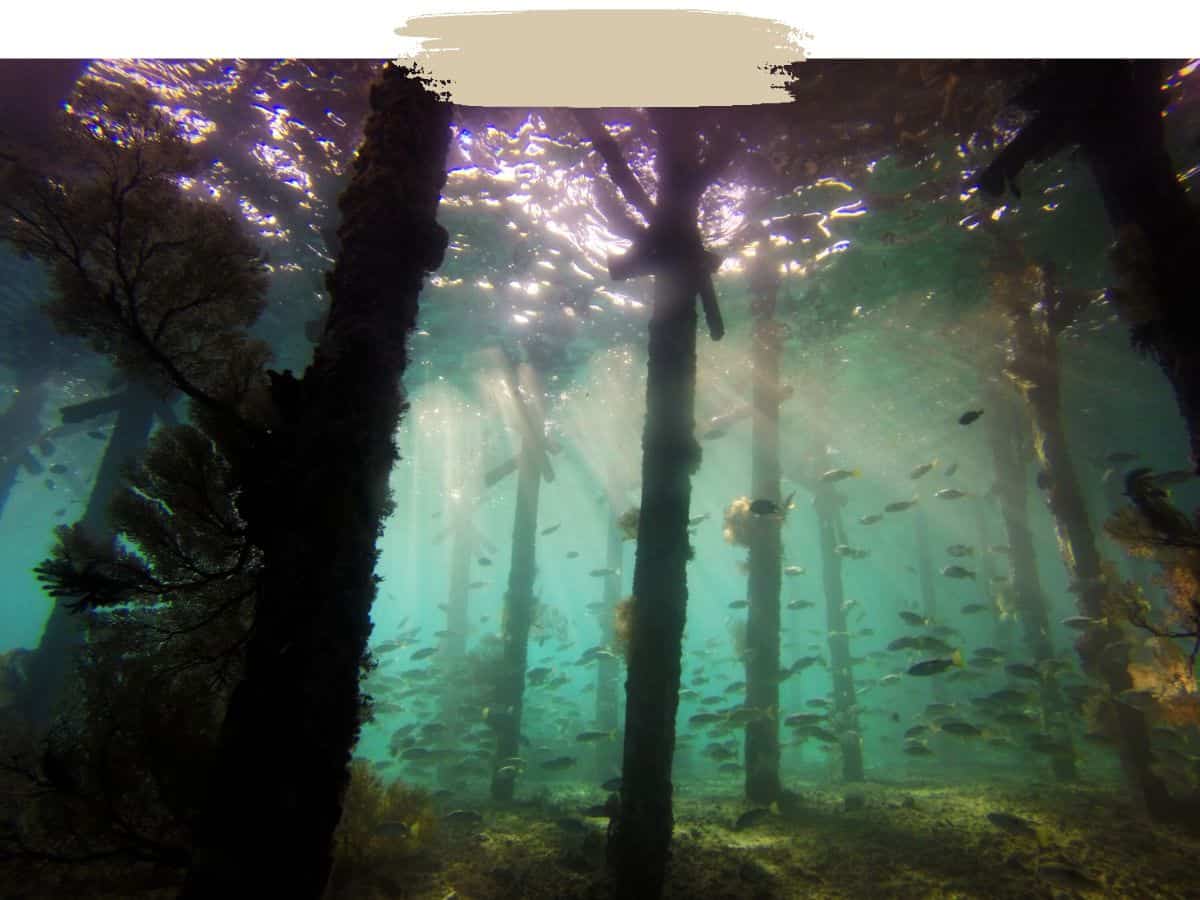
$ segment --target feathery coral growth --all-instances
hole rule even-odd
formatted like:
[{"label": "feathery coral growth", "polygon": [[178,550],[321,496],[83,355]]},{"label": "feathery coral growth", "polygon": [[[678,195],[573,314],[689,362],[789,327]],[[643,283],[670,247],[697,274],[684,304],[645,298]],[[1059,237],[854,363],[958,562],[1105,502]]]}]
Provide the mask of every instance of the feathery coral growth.
[{"label": "feathery coral growth", "polygon": [[724,522],[723,535],[726,542],[735,545],[749,547],[749,529],[751,500],[743,496],[732,501],[724,513]]},{"label": "feathery coral growth", "polygon": [[636,600],[634,596],[630,595],[616,604],[614,608],[614,627],[613,631],[615,643],[627,660],[631,641],[634,623],[634,608]]},{"label": "feathery coral growth", "polygon": [[337,830],[334,866],[327,894],[330,898],[349,897],[357,898],[392,897],[404,892],[404,879],[411,870],[410,859],[429,850],[436,836],[437,820],[430,796],[425,791],[398,781],[386,784],[363,759],[352,762],[350,783],[344,799],[342,817]]},{"label": "feathery coral growth", "polygon": [[[266,270],[259,249],[233,218],[215,203],[189,196],[180,187],[180,180],[196,172],[198,161],[169,118],[144,89],[97,87],[81,100],[77,115],[66,117],[53,165],[44,158],[9,165],[0,184],[0,238],[48,264],[55,290],[46,310],[60,331],[87,339],[97,351],[110,355],[118,369],[136,378],[179,389],[206,404],[236,407],[247,387],[247,376],[261,378],[261,365],[269,355],[266,345],[244,333],[265,308]],[[104,120],[86,114],[88,109],[104,109]]]}]

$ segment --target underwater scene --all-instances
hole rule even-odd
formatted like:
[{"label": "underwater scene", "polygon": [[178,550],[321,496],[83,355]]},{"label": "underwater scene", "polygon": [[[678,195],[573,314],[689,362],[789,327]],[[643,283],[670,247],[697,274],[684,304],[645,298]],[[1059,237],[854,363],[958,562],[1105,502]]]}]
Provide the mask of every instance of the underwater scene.
[{"label": "underwater scene", "polygon": [[391,63],[328,60],[4,61],[0,62],[0,890],[3,898],[964,898],[1195,898],[1200,834],[1200,318],[1194,299],[1200,244],[1200,61],[808,61],[781,72],[791,103],[688,109],[492,109],[452,106],[422,74]]}]

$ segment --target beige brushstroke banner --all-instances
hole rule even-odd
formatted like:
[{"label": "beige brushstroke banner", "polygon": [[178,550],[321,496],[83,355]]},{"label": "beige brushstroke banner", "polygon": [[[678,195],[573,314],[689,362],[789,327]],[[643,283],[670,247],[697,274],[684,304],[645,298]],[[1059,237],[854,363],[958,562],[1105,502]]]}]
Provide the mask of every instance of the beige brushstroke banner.
[{"label": "beige brushstroke banner", "polygon": [[550,10],[503,13],[417,16],[395,32],[405,38],[422,40],[422,49],[402,61],[416,64],[436,79],[445,79],[454,103],[471,106],[667,107],[743,105],[788,102],[783,75],[771,75],[770,68],[804,59],[803,39],[810,38],[784,23],[738,14],[679,10]]}]

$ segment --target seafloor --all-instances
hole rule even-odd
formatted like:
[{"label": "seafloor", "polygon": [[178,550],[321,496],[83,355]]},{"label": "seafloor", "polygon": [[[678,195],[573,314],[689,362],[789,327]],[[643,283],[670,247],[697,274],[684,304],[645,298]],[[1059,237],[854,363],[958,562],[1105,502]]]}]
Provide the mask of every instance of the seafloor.
[{"label": "seafloor", "polygon": [[[891,784],[870,782],[834,789],[795,785],[801,801],[787,816],[773,813],[758,825],[738,830],[732,826],[745,807],[726,799],[691,792],[676,799],[677,825],[666,900],[723,900],[727,898],[976,898],[1030,900],[1041,898],[1199,898],[1200,835],[1146,821],[1119,791],[1106,787],[1030,782],[951,787],[911,781]],[[342,886],[335,897],[437,900],[610,900],[604,865],[604,820],[580,818],[579,807],[596,799],[560,791],[540,801],[500,811],[483,809],[482,822],[456,826],[442,822],[423,850],[392,871],[367,871]],[[70,866],[51,864],[0,867],[5,898],[118,897],[171,897],[177,887],[170,872],[116,870],[108,865]],[[1036,835],[1008,833],[987,819],[991,811],[1016,815],[1034,825]]]}]

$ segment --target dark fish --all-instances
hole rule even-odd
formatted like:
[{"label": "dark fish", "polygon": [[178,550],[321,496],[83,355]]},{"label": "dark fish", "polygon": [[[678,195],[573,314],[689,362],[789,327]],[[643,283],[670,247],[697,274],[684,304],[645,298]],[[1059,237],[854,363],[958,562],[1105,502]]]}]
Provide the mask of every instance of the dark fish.
[{"label": "dark fish", "polygon": [[973,546],[962,544],[954,544],[947,546],[946,551],[950,556],[957,558],[969,557],[974,555],[975,550]]},{"label": "dark fish", "polygon": [[1052,480],[1049,474],[1043,470],[1039,470],[1036,477],[1036,483],[1038,488],[1042,490],[1046,490],[1050,488]]},{"label": "dark fish", "polygon": [[418,650],[413,653],[410,658],[415,661],[427,658],[433,655],[437,652],[437,648],[433,647],[426,647]]},{"label": "dark fish", "polygon": [[56,463],[49,466],[49,472],[56,474],[65,474],[68,470],[66,465],[60,463]]},{"label": "dark fish", "polygon": [[541,768],[548,771],[564,771],[574,766],[576,762],[575,757],[565,756],[559,756],[541,763]]},{"label": "dark fish", "polygon": [[43,456],[49,457],[56,452],[56,447],[52,442],[46,439],[44,439],[38,442],[38,447]]},{"label": "dark fish", "polygon": [[1030,680],[1041,680],[1041,673],[1034,667],[1026,664],[1016,663],[1005,665],[1005,671],[1014,677]]},{"label": "dark fish", "polygon": [[465,809],[458,809],[449,812],[443,817],[443,821],[454,824],[464,824],[471,825],[480,824],[483,819],[482,815],[477,811]]},{"label": "dark fish", "polygon": [[978,728],[970,723],[962,720],[951,720],[939,724],[939,729],[947,733],[965,737],[977,737],[982,735],[982,731]]},{"label": "dark fish", "polygon": [[601,577],[620,574],[618,570],[610,568],[598,568],[591,570],[588,574],[592,577]]},{"label": "dark fish", "polygon": [[951,565],[942,568],[941,573],[944,577],[959,579],[970,579],[974,580],[976,577],[976,573],[960,565]]},{"label": "dark fish", "polygon": [[811,608],[815,606],[814,602],[801,600],[788,601],[787,609],[792,610],[799,610]]},{"label": "dark fish", "polygon": [[930,621],[929,619],[909,610],[903,610],[899,612],[900,618],[907,624],[911,626],[918,627],[927,625]]},{"label": "dark fish", "polygon": [[766,820],[770,815],[770,809],[760,807],[746,811],[738,817],[733,826],[733,830],[740,830],[756,826]]},{"label": "dark fish", "polygon": [[1017,816],[1004,812],[989,812],[986,817],[995,827],[1011,834],[1026,836],[1036,836],[1036,831],[1029,821]]},{"label": "dark fish", "polygon": [[56,484],[53,479],[46,478],[44,482],[45,487],[49,490],[52,491],[56,489]]},{"label": "dark fish", "polygon": [[1111,465],[1117,465],[1135,461],[1138,457],[1138,453],[1129,452],[1115,451],[1108,454],[1104,457],[1104,461]]},{"label": "dark fish", "polygon": [[578,733],[576,737],[576,741],[582,743],[590,743],[611,740],[615,739],[617,733],[616,730],[609,731],[595,730],[589,730]]},{"label": "dark fish", "polygon": [[373,835],[383,837],[408,837],[411,833],[410,828],[406,823],[397,821],[380,823],[372,831]]},{"label": "dark fish", "polygon": [[791,507],[791,502],[795,495],[793,491],[781,504],[768,499],[756,499],[750,504],[749,511],[755,516],[782,515]]},{"label": "dark fish", "polygon": [[913,499],[888,503],[884,508],[886,512],[893,513],[907,510],[918,503],[918,498],[914,497]]},{"label": "dark fish", "polygon": [[87,436],[92,439],[102,441],[107,439],[107,436],[105,432],[98,430],[93,430],[88,432],[87,431]]},{"label": "dark fish", "polygon": [[565,554],[567,559],[574,559],[579,557],[579,551],[569,551]]},{"label": "dark fish", "polygon": [[560,829],[569,834],[583,834],[590,831],[589,827],[582,821],[573,817],[563,817],[556,820],[556,824]]},{"label": "dark fish", "polygon": [[957,472],[958,468],[958,463],[953,463],[946,467],[943,473],[945,477],[951,477]]},{"label": "dark fish", "polygon": [[743,609],[748,607],[748,601],[742,600],[737,600],[728,604],[728,608],[733,609]]},{"label": "dark fish", "polygon": [[930,471],[936,466],[938,461],[935,459],[932,461],[916,466],[909,474],[910,479],[918,479],[922,477]]},{"label": "dark fish", "polygon": [[480,566],[491,566],[493,561],[489,558],[484,556],[480,556],[477,561]]},{"label": "dark fish", "polygon": [[986,611],[990,608],[986,605],[981,603],[970,603],[963,606],[960,611],[963,614],[970,615]]},{"label": "dark fish", "polygon": [[908,755],[917,756],[932,756],[933,752],[923,743],[919,741],[906,741],[902,751]]},{"label": "dark fish", "polygon": [[863,516],[858,519],[859,523],[863,525],[871,525],[877,523],[882,520],[883,516],[880,514],[869,514]]},{"label": "dark fish", "polygon": [[1052,864],[1039,866],[1037,870],[1037,878],[1060,887],[1075,891],[1100,892],[1104,886],[1073,867]]},{"label": "dark fish", "polygon": [[623,783],[621,777],[615,777],[608,780],[600,786],[603,790],[611,792],[620,791]]},{"label": "dark fish", "polygon": [[918,676],[928,676],[940,673],[954,666],[960,667],[964,665],[961,651],[955,650],[952,656],[945,658],[933,658],[921,661],[909,667],[907,671],[909,675]]},{"label": "dark fish", "polygon": [[54,516],[57,518],[63,518],[67,512],[66,508],[61,508],[54,511]]},{"label": "dark fish", "polygon": [[558,530],[561,526],[561,522],[556,524],[548,527],[541,530],[540,534],[544,536],[552,534]]},{"label": "dark fish", "polygon": [[981,410],[969,410],[961,415],[958,420],[959,424],[965,426],[970,425],[983,415],[984,410],[980,409]]},{"label": "dark fish", "polygon": [[485,581],[475,581],[468,584],[468,589],[477,589],[486,586],[487,582]]}]

